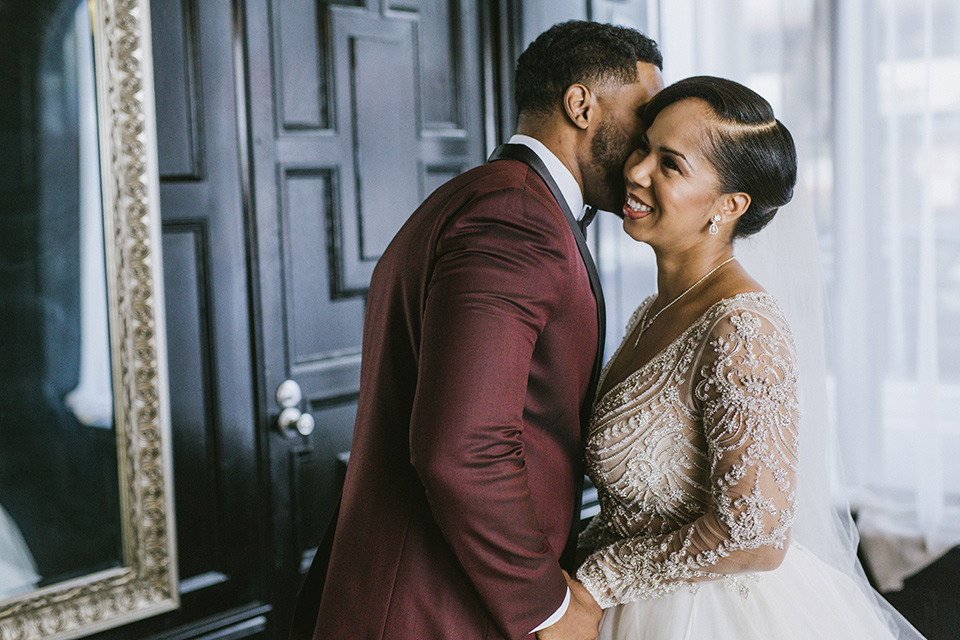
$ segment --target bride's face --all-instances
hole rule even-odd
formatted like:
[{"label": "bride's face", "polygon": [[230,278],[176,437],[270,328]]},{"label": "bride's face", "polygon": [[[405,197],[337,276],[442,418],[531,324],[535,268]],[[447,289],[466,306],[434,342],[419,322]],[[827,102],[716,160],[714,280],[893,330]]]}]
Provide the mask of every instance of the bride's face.
[{"label": "bride's face", "polygon": [[660,112],[644,136],[640,146],[627,160],[624,170],[626,186],[626,203],[624,207],[624,230],[635,240],[646,242],[655,248],[685,248],[711,238],[708,231],[712,216],[719,210],[721,199],[718,176],[702,149],[709,143],[707,134],[713,115],[707,104],[697,99],[685,99],[669,105]]}]

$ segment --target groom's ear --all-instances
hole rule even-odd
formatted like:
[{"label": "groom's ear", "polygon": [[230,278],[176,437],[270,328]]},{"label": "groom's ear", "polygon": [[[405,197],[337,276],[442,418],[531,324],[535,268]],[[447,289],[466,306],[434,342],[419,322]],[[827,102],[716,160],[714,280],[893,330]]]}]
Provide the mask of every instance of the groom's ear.
[{"label": "groom's ear", "polygon": [[572,123],[577,127],[584,130],[588,128],[596,110],[595,105],[595,97],[591,91],[584,84],[576,83],[567,88],[563,97],[563,105],[565,113]]}]

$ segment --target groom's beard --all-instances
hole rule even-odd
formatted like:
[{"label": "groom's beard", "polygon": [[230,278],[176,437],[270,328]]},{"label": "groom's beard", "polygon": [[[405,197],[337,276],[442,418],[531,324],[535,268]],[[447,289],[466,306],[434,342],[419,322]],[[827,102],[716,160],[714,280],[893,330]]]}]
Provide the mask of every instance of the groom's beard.
[{"label": "groom's beard", "polygon": [[633,150],[633,145],[628,135],[615,123],[606,117],[599,124],[591,144],[591,159],[593,167],[593,179],[599,182],[593,186],[598,196],[597,201],[587,203],[604,210],[617,213],[621,211],[625,200],[625,186],[623,171],[626,160]]}]

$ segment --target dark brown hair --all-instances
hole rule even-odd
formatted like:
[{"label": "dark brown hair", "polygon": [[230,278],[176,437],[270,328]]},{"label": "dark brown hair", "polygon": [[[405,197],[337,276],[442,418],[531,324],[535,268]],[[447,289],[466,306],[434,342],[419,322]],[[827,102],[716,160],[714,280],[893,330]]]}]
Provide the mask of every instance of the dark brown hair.
[{"label": "dark brown hair", "polygon": [[662,57],[656,43],[636,30],[625,27],[586,21],[567,21],[553,26],[543,33],[519,56],[515,76],[515,96],[518,113],[539,116],[547,115],[561,105],[565,91],[573,84],[580,83],[592,88],[597,84],[613,80],[621,84],[637,82],[637,62],[646,62],[662,69]]}]

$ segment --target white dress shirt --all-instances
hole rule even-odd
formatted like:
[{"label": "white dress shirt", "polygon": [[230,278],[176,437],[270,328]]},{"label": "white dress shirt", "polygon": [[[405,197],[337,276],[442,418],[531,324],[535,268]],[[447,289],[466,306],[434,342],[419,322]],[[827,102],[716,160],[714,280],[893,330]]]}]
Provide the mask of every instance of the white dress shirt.
[{"label": "white dress shirt", "polygon": [[540,141],[529,136],[516,134],[509,139],[509,144],[521,144],[528,147],[537,154],[546,167],[550,175],[557,184],[566,202],[574,216],[578,220],[582,217],[584,205],[583,193],[579,184],[566,166]]}]

